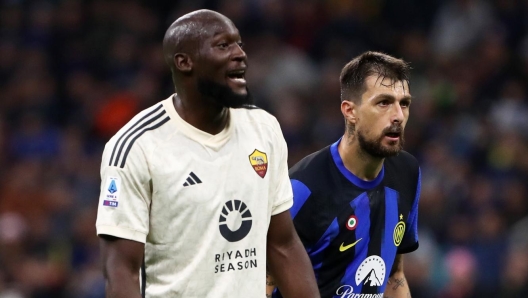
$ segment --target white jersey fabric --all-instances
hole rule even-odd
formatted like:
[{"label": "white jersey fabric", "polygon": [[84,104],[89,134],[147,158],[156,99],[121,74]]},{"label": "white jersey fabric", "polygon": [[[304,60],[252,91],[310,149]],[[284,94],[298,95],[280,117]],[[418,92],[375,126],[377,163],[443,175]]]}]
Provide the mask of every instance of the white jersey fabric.
[{"label": "white jersey fabric", "polygon": [[141,287],[145,297],[263,297],[265,292],[266,240],[270,217],[287,210],[292,206],[292,193],[288,175],[286,144],[276,118],[261,109],[230,109],[228,125],[222,132],[212,135],[199,130],[184,121],[175,110],[171,97],[139,113],[106,144],[102,159],[101,172],[102,181],[96,226],[98,235],[104,234],[145,243],[145,257]]}]

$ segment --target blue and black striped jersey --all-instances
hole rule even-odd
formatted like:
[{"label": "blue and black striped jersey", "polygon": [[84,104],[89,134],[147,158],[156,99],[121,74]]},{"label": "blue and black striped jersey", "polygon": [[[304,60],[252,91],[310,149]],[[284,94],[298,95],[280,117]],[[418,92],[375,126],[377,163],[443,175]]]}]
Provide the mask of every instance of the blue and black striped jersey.
[{"label": "blue and black striped jersey", "polygon": [[[322,297],[360,297],[382,298],[396,254],[407,253],[418,249],[417,219],[420,184],[420,172],[417,160],[407,152],[402,151],[396,156],[385,159],[383,167],[377,178],[371,181],[361,180],[345,168],[337,149],[338,142],[306,157],[290,170],[290,177],[294,193],[294,205],[290,210],[294,224],[311,260]],[[273,297],[282,297],[277,290]]]}]

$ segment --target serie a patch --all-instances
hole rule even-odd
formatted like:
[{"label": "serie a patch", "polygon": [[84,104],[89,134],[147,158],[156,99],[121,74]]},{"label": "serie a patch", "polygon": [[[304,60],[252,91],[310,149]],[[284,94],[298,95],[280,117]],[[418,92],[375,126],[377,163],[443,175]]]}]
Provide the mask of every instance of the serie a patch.
[{"label": "serie a patch", "polygon": [[118,202],[120,190],[120,179],[117,177],[108,177],[105,186],[106,191],[105,194],[105,198],[103,201],[103,205],[105,206],[114,207],[118,207]]}]

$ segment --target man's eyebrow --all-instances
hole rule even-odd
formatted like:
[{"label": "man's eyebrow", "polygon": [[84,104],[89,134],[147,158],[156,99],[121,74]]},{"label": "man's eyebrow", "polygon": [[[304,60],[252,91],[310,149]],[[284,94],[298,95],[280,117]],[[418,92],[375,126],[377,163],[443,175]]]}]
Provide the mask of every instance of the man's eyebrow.
[{"label": "man's eyebrow", "polygon": [[[373,99],[387,98],[390,99],[395,100],[396,98],[391,94],[381,93],[383,94],[380,94],[376,95]],[[400,99],[403,100],[411,101],[412,100],[412,96],[408,95],[405,96]]]},{"label": "man's eyebrow", "polygon": [[215,33],[214,31],[213,37],[215,37],[224,33],[226,32],[220,31],[216,31]]}]

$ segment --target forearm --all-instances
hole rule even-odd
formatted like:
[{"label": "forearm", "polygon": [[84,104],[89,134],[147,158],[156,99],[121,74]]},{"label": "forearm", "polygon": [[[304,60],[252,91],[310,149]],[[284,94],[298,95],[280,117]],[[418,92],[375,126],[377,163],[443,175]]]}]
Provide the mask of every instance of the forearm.
[{"label": "forearm", "polygon": [[269,271],[270,270],[267,270],[266,275],[266,296],[267,298],[271,297],[273,292],[275,288],[276,287],[275,282]]},{"label": "forearm", "polygon": [[394,274],[389,278],[384,294],[384,298],[410,298],[411,296],[409,287],[406,279],[402,271]]},{"label": "forearm", "polygon": [[143,260],[144,248],[145,244],[129,240],[118,238],[112,236],[102,235],[100,240],[101,246],[101,252],[103,268],[103,275],[105,279],[106,293],[106,298],[141,298],[139,275],[141,264]]},{"label": "forearm", "polygon": [[141,298],[140,286],[139,281],[139,274],[131,274],[128,272],[116,268],[107,271],[107,274],[105,274],[106,286],[106,298]]},{"label": "forearm", "polygon": [[269,247],[268,252],[268,264],[272,279],[281,292],[282,296],[287,298],[302,297],[320,297],[316,284],[312,266],[310,261],[300,241],[297,237],[290,245],[278,248],[274,247]]}]

